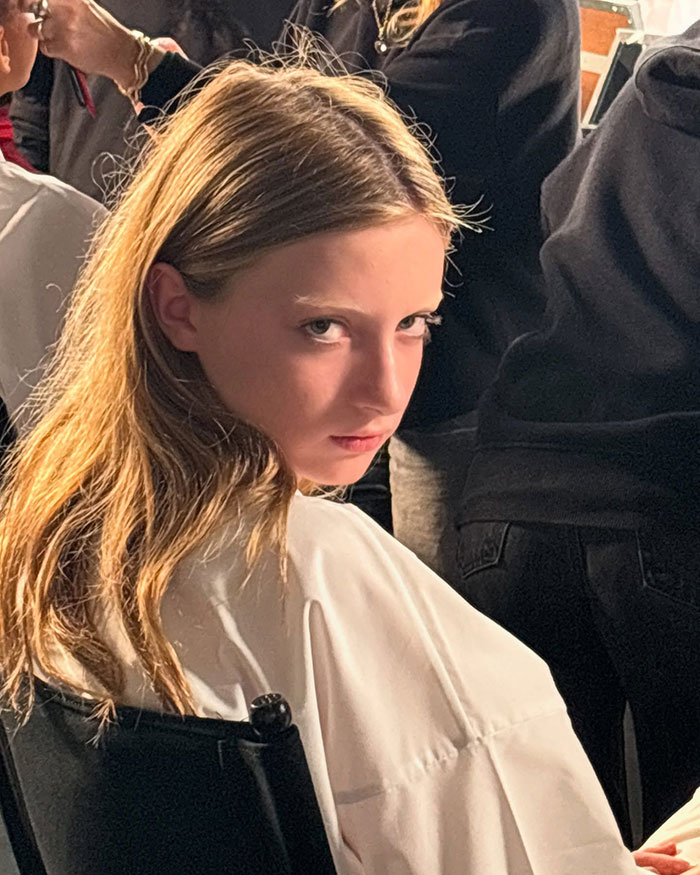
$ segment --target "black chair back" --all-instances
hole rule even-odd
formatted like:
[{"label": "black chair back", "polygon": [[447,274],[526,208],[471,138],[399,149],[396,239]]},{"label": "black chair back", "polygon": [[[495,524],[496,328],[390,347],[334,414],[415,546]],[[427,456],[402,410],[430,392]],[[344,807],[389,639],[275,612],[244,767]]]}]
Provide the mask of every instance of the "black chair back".
[{"label": "black chair back", "polygon": [[122,708],[98,742],[89,701],[68,696],[38,681],[36,704],[27,725],[18,728],[5,716],[0,741],[0,803],[16,864],[0,865],[2,873],[17,867],[22,875],[226,875],[336,875],[298,731],[289,718],[278,727],[287,702],[273,695],[253,702],[252,723],[194,718]]}]

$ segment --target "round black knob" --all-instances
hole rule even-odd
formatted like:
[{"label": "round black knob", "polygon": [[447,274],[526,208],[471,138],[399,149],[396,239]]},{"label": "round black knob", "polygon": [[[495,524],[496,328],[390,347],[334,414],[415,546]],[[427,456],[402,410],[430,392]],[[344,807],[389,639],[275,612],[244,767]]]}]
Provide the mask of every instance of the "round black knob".
[{"label": "round black knob", "polygon": [[285,698],[279,693],[268,693],[258,697],[251,702],[250,715],[251,723],[263,740],[270,738],[284,731],[291,725],[292,719],[291,709]]}]

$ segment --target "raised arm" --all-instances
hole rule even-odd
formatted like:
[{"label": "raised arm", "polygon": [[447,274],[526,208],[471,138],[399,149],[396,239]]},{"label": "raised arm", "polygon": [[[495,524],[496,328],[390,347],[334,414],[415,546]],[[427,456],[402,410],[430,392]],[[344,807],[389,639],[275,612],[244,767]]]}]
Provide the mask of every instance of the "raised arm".
[{"label": "raised arm", "polygon": [[[139,52],[139,42],[134,33],[98,4],[89,0],[50,0],[50,14],[41,22],[37,21],[36,27],[42,52],[49,57],[63,60],[85,73],[99,74],[111,79],[124,90],[134,85],[136,60]],[[160,107],[174,97],[196,74],[200,68],[197,64],[174,53],[166,53],[161,47],[153,46],[148,62],[149,82],[142,92],[143,102]],[[30,0],[21,0],[24,9],[30,13],[36,5]]]}]

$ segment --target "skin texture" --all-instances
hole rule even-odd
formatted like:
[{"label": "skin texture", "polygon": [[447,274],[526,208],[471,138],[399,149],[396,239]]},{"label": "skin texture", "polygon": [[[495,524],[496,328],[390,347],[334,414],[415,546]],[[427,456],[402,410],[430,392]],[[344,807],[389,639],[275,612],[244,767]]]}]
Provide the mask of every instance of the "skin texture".
[{"label": "skin texture", "polygon": [[7,12],[0,21],[0,94],[5,94],[17,90],[25,85],[29,78],[36,55],[38,45],[33,24],[34,20],[33,16],[21,10],[17,0],[7,0]]},{"label": "skin texture", "polygon": [[352,483],[364,474],[378,448],[397,428],[415,385],[421,362],[428,319],[440,302],[445,249],[444,237],[425,218],[416,216],[361,230],[319,234],[275,250],[233,278],[221,301],[202,303],[189,294],[178,272],[166,264],[153,267],[149,286],[156,315],[164,332],[177,348],[197,353],[206,375],[228,408],[275,439],[296,476],[329,485]]},{"label": "skin texture", "polygon": [[690,864],[681,858],[677,857],[677,847],[673,842],[669,844],[651,847],[647,847],[633,853],[633,855],[638,866],[657,875],[680,875],[690,869]]}]

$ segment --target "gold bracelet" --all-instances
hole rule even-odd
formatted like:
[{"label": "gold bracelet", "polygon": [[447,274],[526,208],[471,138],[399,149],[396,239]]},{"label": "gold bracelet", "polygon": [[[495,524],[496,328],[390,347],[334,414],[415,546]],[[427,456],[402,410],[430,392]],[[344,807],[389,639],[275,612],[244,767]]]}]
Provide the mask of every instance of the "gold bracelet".
[{"label": "gold bracelet", "polygon": [[148,65],[155,48],[152,40],[139,30],[132,30],[131,33],[136,38],[138,49],[134,65],[134,82],[132,86],[128,88],[124,88],[117,82],[117,86],[120,92],[129,99],[135,109],[141,101],[141,91],[149,78]]}]

